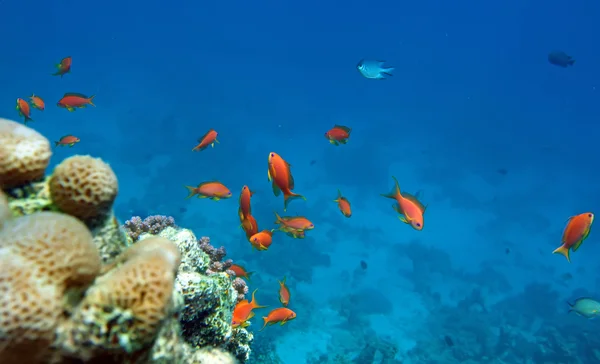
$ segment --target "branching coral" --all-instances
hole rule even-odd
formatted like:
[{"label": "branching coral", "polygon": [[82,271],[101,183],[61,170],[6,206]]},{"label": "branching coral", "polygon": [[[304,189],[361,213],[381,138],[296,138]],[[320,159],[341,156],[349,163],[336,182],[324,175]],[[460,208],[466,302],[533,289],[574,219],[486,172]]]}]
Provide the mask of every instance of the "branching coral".
[{"label": "branching coral", "polygon": [[159,234],[163,230],[168,227],[176,227],[174,218],[170,216],[158,215],[151,215],[142,220],[140,216],[135,216],[126,221],[123,227],[124,230],[133,242],[138,241],[141,235],[147,233],[155,235]]}]

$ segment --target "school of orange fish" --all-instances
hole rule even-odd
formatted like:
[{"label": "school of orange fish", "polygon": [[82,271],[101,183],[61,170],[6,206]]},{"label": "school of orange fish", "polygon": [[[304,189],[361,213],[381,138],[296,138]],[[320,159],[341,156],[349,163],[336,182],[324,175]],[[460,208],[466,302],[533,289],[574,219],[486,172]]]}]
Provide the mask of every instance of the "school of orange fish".
[{"label": "school of orange fish", "polygon": [[[252,248],[261,251],[266,251],[271,246],[275,229],[259,229],[257,222],[251,212],[251,198],[253,193],[248,186],[243,186],[240,194],[238,214],[241,225]],[[306,199],[303,195],[293,192],[295,186],[289,163],[274,151],[268,154],[268,179],[272,184],[274,196],[283,195],[285,212],[291,200]],[[419,196],[401,192],[397,179],[393,177],[395,185],[391,193],[381,195],[394,200],[393,208],[401,221],[419,231],[423,229],[426,206],[419,200]],[[569,218],[562,236],[562,245],[552,252],[564,255],[570,263],[570,252],[577,251],[590,232],[594,217],[593,213],[587,212]],[[291,295],[284,278],[280,283],[279,297],[282,307],[274,309],[263,318],[264,322],[263,329],[268,325],[278,323],[282,325],[296,318],[296,313],[288,308]],[[304,239],[306,231],[314,229],[314,224],[305,216],[281,216],[275,212],[277,229],[293,238]],[[218,181],[207,181],[195,186],[185,186],[189,192],[188,199],[194,196],[216,200],[231,198],[232,193],[225,185]],[[243,300],[236,304],[233,314],[232,323],[233,327],[246,327],[254,314],[253,309],[265,308],[256,302],[254,289],[251,301]],[[29,98],[29,102],[21,98],[16,100],[16,107],[25,124],[33,120],[31,116],[32,108],[42,111],[46,108],[43,99],[33,93]],[[93,102],[94,96],[87,97],[81,93],[68,92],[57,103],[58,107],[64,108],[71,112],[88,105],[95,106]],[[325,133],[325,138],[333,145],[337,146],[346,144],[350,138],[351,128],[340,125],[336,125]],[[214,129],[210,129],[191,150],[199,152],[215,145],[218,134]],[[338,196],[334,201],[343,215],[349,219],[352,215],[351,202],[338,190]],[[62,77],[71,72],[72,58],[67,56],[56,66],[57,70],[53,75]],[[55,142],[55,146],[67,146],[71,147],[80,142],[79,138],[73,135],[65,135]],[[239,265],[232,265],[230,269],[239,277],[249,280],[251,273]]]}]

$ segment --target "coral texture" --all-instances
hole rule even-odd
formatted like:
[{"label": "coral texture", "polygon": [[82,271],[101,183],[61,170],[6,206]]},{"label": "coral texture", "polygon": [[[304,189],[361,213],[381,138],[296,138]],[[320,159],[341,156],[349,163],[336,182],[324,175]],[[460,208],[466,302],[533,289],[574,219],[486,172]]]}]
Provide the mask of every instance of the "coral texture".
[{"label": "coral texture", "polygon": [[87,156],[81,156],[77,155],[66,159],[55,168],[49,184],[52,202],[62,211],[85,221],[89,221],[94,218],[107,215],[111,209],[118,192],[118,181],[111,167],[100,159]]},{"label": "coral texture", "polygon": [[49,141],[43,136],[36,131],[17,122],[0,118],[0,187],[5,188],[10,188],[25,184],[43,178],[50,159],[52,154]]},{"label": "coral texture", "polygon": [[[231,315],[236,302],[248,290],[244,282],[228,270],[232,261],[224,261],[225,249],[212,247],[208,238],[197,239],[191,231],[176,227],[172,218],[154,215],[142,221],[135,244],[110,211],[118,190],[117,179],[110,167],[100,160],[87,156],[74,156],[59,164],[52,175],[42,180],[43,173],[20,179],[19,185],[6,184],[0,192],[0,363],[7,364],[138,363],[231,363],[248,361],[253,334],[243,328],[231,329]],[[18,125],[22,133],[46,140],[28,127]],[[27,160],[29,153],[14,154]],[[14,127],[13,121],[1,125]],[[4,145],[0,145],[0,152],[5,153]]]},{"label": "coral texture", "polygon": [[140,216],[135,216],[126,221],[123,228],[132,241],[134,242],[138,240],[141,234],[148,233],[156,235],[166,228],[169,227],[176,227],[174,218],[170,216],[158,215],[151,215],[142,220]]}]

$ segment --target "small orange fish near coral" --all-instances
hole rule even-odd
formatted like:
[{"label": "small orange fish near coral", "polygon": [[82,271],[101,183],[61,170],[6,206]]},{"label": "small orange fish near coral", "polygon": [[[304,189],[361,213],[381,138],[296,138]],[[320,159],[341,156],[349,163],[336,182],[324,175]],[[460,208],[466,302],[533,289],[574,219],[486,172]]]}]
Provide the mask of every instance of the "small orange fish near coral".
[{"label": "small orange fish near coral", "polygon": [[351,206],[350,202],[344,197],[342,195],[340,190],[338,188],[338,198],[333,201],[338,203],[338,207],[341,212],[344,216],[348,218],[352,216]]},{"label": "small orange fish near coral", "polygon": [[55,147],[69,145],[67,146],[72,147],[77,143],[81,141],[78,137],[71,135],[67,135],[62,137],[57,141],[55,143]]},{"label": "small orange fish near coral", "polygon": [[71,68],[72,61],[72,57],[69,56],[62,59],[60,63],[56,65],[57,70],[58,71],[52,75],[59,76],[64,76],[65,74],[70,72]]},{"label": "small orange fish near coral", "polygon": [[350,136],[351,128],[344,126],[340,125],[336,125],[331,129],[325,133],[325,137],[329,140],[332,145],[338,146],[341,144],[346,144]]},{"label": "small orange fish near coral", "polygon": [[251,213],[251,198],[253,194],[253,193],[249,188],[248,186],[244,185],[241,192],[239,200],[239,205],[240,219],[243,219],[242,220]]},{"label": "small orange fish near coral", "polygon": [[185,198],[188,199],[198,194],[198,198],[208,198],[217,201],[221,199],[229,199],[232,195],[231,191],[224,185],[218,181],[208,181],[200,184],[196,187],[190,186],[184,186],[189,190],[189,195]]},{"label": "small orange fish near coral", "polygon": [[254,273],[252,272],[248,272],[243,266],[235,264],[233,264],[227,269],[233,271],[236,275],[236,277],[245,278],[249,280],[250,280],[250,276]]},{"label": "small orange fish near coral", "polygon": [[248,300],[243,300],[236,304],[233,312],[232,319],[232,325],[234,328],[239,326],[246,327],[250,324],[246,322],[254,316],[253,310],[259,308],[263,308],[268,307],[259,305],[255,298],[255,294],[257,290],[256,288],[252,294],[252,299],[250,303]]},{"label": "small orange fish near coral", "polygon": [[[241,226],[245,233],[248,240],[255,234],[257,234],[259,230],[258,227],[257,223],[254,217],[250,214],[245,218],[241,219]],[[239,212],[240,216],[241,218],[241,212]]]},{"label": "small orange fish near coral", "polygon": [[290,164],[288,163],[276,153],[270,152],[268,159],[268,180],[272,182],[272,188],[275,196],[279,196],[283,191],[284,199],[284,211],[286,211],[289,201],[300,198],[306,200],[304,196],[291,192],[294,188],[294,180],[290,170]]},{"label": "small orange fish near coral", "polygon": [[268,325],[272,325],[279,322],[281,326],[285,325],[288,322],[296,318],[296,313],[293,311],[285,307],[280,307],[282,308],[277,308],[273,310],[265,317],[263,317],[264,324],[261,331]]},{"label": "small orange fish near coral", "polygon": [[395,187],[389,194],[382,194],[382,196],[396,200],[396,204],[393,205],[394,210],[400,214],[399,219],[403,222],[411,225],[415,229],[421,231],[424,226],[424,218],[423,216],[426,208],[418,199],[418,197],[407,193],[401,194],[398,182],[396,178],[392,177],[395,182]]},{"label": "small orange fish near coral", "polygon": [[289,289],[286,285],[285,283],[286,281],[286,277],[284,277],[282,281],[279,281],[280,286],[279,293],[279,299],[282,305],[287,307],[289,303],[291,296]]},{"label": "small orange fish near coral", "polygon": [[210,129],[207,133],[198,140],[199,144],[195,146],[192,150],[193,151],[201,151],[205,149],[209,146],[214,147],[214,144],[220,142],[216,139],[218,134],[214,129]]},{"label": "small orange fish near coral", "polygon": [[301,216],[287,216],[281,217],[275,212],[276,219],[275,224],[279,225],[279,229],[283,231],[300,231],[311,230],[314,228],[314,224],[309,220],[305,217]]},{"label": "small orange fish near coral", "polygon": [[31,97],[30,95],[30,101],[32,106],[37,109],[41,111],[43,111],[45,108],[45,104],[42,98],[39,97],[34,94],[33,93]]},{"label": "small orange fish near coral", "polygon": [[57,106],[64,108],[71,112],[75,111],[76,108],[84,108],[88,105],[95,106],[93,102],[95,95],[88,97],[85,95],[78,93],[65,93],[65,95],[58,101]]},{"label": "small orange fish near coral", "polygon": [[17,98],[16,103],[16,108],[18,111],[20,116],[24,118],[24,124],[33,120],[31,117],[31,111],[30,106],[28,102],[20,98]]},{"label": "small orange fish near coral", "polygon": [[553,251],[553,254],[563,254],[569,263],[570,261],[570,251],[575,252],[589,235],[594,218],[594,214],[590,212],[585,213],[570,217],[564,230],[562,238],[562,245]]},{"label": "small orange fish near coral", "polygon": [[249,241],[254,248],[260,251],[264,251],[268,249],[272,243],[272,239],[273,231],[271,230],[264,230],[257,233],[250,237]]}]

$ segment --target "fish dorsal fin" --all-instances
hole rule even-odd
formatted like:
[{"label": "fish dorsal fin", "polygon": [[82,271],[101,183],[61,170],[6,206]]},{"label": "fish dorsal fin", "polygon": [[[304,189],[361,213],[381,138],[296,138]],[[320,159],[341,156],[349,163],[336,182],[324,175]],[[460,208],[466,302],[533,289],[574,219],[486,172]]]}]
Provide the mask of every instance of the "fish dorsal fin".
[{"label": "fish dorsal fin", "polygon": [[426,207],[423,203],[419,201],[417,196],[405,192],[402,196],[406,199],[412,202],[418,206],[422,213],[424,213],[426,209]]},{"label": "fish dorsal fin", "polygon": [[291,172],[288,167],[288,169],[289,181],[289,189],[292,190],[295,188],[295,182],[293,176]]},{"label": "fish dorsal fin", "polygon": [[84,98],[88,99],[86,98],[89,98],[85,95],[80,93],[71,92],[65,93],[64,97],[68,96],[72,96]]},{"label": "fish dorsal fin", "polygon": [[351,128],[341,125],[336,124],[335,126],[334,124],[334,128],[337,128],[342,130],[348,133],[348,135],[351,131]]}]

